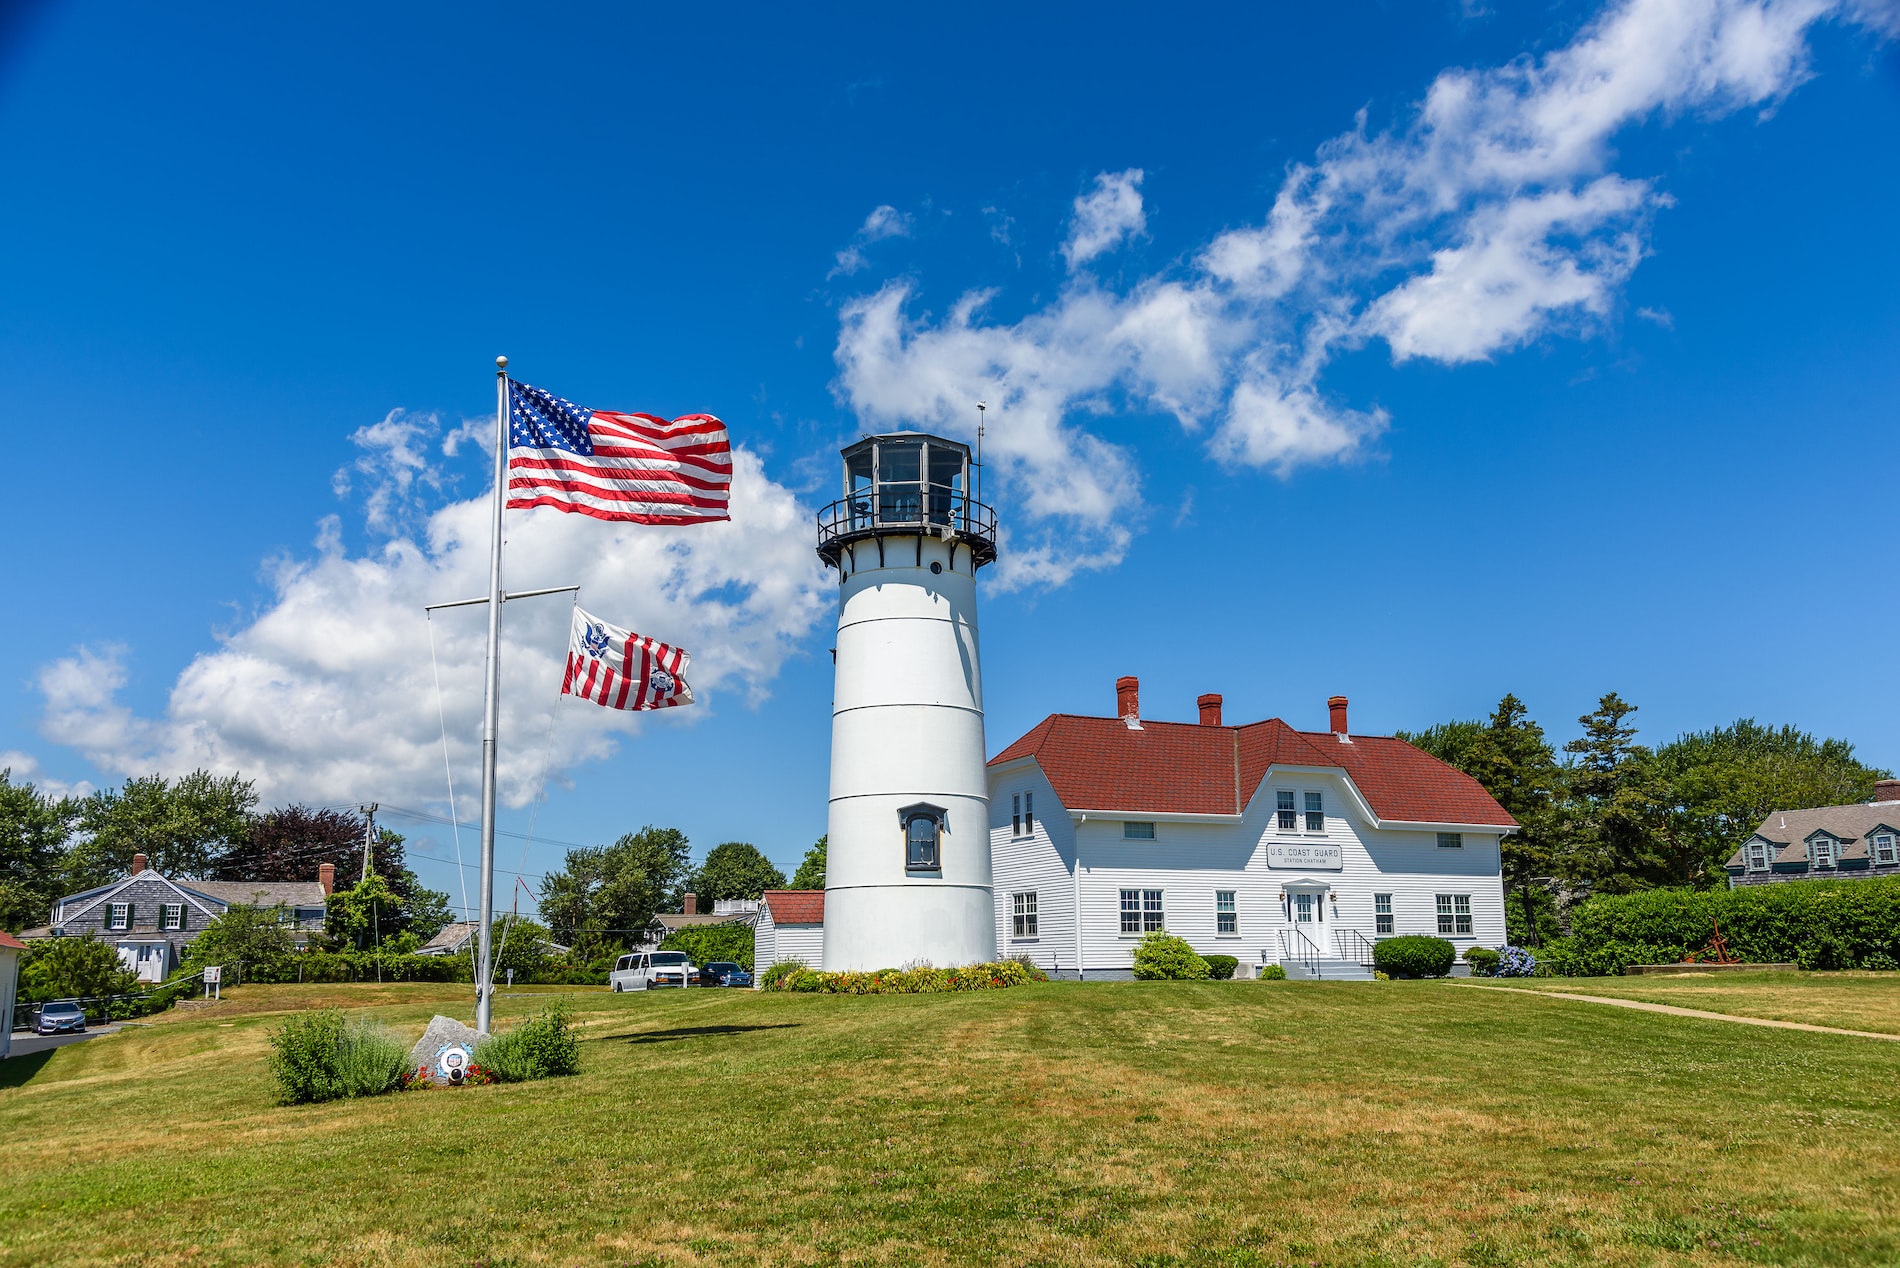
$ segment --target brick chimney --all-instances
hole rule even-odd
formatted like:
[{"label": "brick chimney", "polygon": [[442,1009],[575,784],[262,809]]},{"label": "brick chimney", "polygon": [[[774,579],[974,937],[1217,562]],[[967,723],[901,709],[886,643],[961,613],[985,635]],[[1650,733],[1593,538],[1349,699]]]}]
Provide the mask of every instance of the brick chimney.
[{"label": "brick chimney", "polygon": [[1132,719],[1139,721],[1139,679],[1135,676],[1124,676],[1116,679],[1117,717],[1126,720]]},{"label": "brick chimney", "polygon": [[318,874],[318,882],[326,898],[335,892],[335,864],[326,862],[319,865]]},{"label": "brick chimney", "polygon": [[1876,781],[1874,801],[1879,802],[1893,802],[1900,801],[1900,780],[1892,779]]},{"label": "brick chimney", "polygon": [[697,914],[697,895],[692,892],[688,892],[684,895],[683,906],[683,914],[689,916]]},{"label": "brick chimney", "polygon": [[1222,725],[1222,711],[1223,697],[1215,692],[1197,696],[1200,725],[1218,727]]},{"label": "brick chimney", "polygon": [[143,853],[135,853],[133,857],[130,870],[132,875],[136,875],[148,869],[148,857]]},{"label": "brick chimney", "polygon": [[1330,715],[1330,731],[1337,735],[1344,736],[1348,734],[1348,698],[1342,695],[1337,695],[1329,698],[1327,702]]}]

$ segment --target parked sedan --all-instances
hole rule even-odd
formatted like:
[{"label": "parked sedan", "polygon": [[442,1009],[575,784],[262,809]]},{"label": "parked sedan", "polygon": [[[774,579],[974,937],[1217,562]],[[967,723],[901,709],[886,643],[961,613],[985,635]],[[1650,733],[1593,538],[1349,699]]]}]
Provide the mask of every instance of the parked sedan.
[{"label": "parked sedan", "polygon": [[83,1009],[77,1002],[53,1002],[42,1006],[37,1027],[38,1033],[45,1035],[86,1031],[86,1017]]},{"label": "parked sedan", "polygon": [[752,983],[752,975],[734,962],[717,961],[708,963],[702,968],[700,976],[700,985],[710,987],[750,987]]}]

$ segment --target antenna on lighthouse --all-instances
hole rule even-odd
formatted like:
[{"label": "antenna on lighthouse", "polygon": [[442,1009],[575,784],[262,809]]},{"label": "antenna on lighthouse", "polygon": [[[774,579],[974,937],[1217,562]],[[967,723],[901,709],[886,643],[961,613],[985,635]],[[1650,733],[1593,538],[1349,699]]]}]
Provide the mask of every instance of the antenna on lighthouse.
[{"label": "antenna on lighthouse", "polygon": [[975,404],[979,412],[979,424],[977,430],[976,458],[977,478],[976,501],[981,504],[982,458],[982,442],[985,430],[986,402],[979,401]]}]

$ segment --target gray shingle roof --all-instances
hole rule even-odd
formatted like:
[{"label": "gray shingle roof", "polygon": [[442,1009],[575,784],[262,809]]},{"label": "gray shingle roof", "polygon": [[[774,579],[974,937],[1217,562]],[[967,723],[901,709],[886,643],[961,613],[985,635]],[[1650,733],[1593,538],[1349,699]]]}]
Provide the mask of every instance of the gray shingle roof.
[{"label": "gray shingle roof", "polygon": [[[1866,836],[1883,827],[1900,833],[1900,802],[1888,801],[1798,810],[1777,811],[1770,814],[1749,838],[1760,837],[1776,845],[1776,862],[1797,862],[1807,860],[1806,842],[1815,832],[1824,831],[1842,843],[1841,859],[1868,858]],[[1744,866],[1745,841],[1728,862],[1729,867]]]},{"label": "gray shingle roof", "polygon": [[268,907],[281,903],[288,907],[324,907],[325,895],[320,883],[313,880],[300,882],[224,881],[175,881],[179,887],[226,904],[241,904]]}]

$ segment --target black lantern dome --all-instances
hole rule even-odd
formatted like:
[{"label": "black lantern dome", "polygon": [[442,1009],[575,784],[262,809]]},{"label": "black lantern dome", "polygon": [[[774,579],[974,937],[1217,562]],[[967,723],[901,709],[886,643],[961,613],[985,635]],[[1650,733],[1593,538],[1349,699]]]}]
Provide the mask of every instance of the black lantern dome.
[{"label": "black lantern dome", "polygon": [[972,493],[973,466],[968,445],[923,433],[899,433],[865,438],[843,449],[844,497],[823,508],[818,515],[818,554],[829,565],[837,568],[847,547],[859,541],[932,537],[968,546],[972,570],[997,558],[995,511],[976,501]]}]

